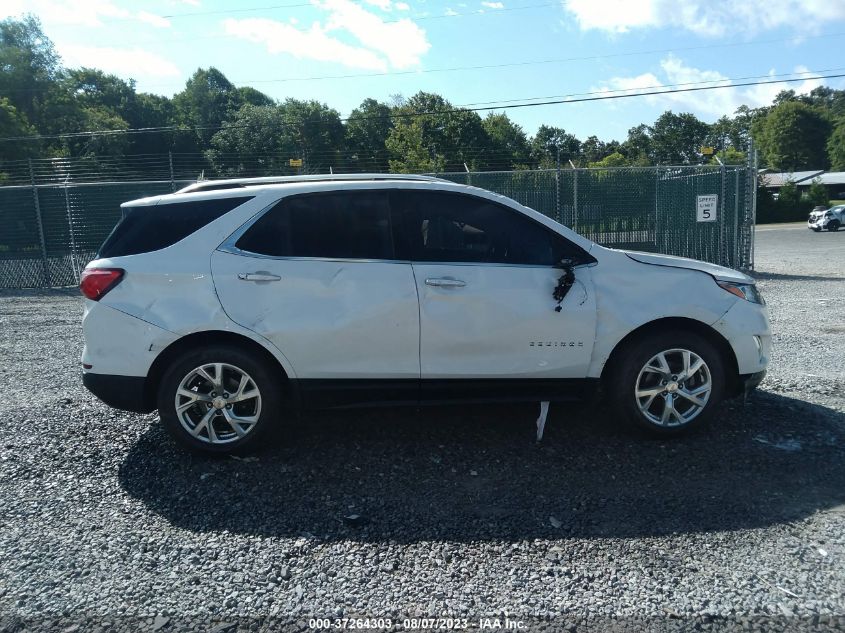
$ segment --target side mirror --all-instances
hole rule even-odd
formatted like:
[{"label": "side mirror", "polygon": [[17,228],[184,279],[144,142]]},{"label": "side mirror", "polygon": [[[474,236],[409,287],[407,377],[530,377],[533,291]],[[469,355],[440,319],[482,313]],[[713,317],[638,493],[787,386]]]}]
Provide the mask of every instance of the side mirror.
[{"label": "side mirror", "polygon": [[576,264],[576,260],[569,258],[563,258],[554,266],[555,268],[566,269],[570,269]]}]

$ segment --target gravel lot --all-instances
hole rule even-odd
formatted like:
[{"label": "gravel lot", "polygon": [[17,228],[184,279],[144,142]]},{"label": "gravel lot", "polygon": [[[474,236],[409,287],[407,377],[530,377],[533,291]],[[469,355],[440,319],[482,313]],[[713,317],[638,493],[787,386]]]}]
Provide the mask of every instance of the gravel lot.
[{"label": "gravel lot", "polygon": [[0,630],[220,630],[308,629],[308,617],[391,617],[401,631],[403,616],[478,618],[497,616],[552,630],[842,630],[845,618],[845,233],[815,235],[803,228],[758,229],[757,269],[772,312],[776,346],[770,377],[748,401],[728,403],[718,423],[687,438],[669,442],[645,440],[590,407],[553,406],[543,444],[533,442],[535,406],[379,410],[306,417],[253,459],[189,457],[170,441],[155,418],[112,411],[83,390],[79,377],[81,299],[74,291],[0,293],[0,495]]}]

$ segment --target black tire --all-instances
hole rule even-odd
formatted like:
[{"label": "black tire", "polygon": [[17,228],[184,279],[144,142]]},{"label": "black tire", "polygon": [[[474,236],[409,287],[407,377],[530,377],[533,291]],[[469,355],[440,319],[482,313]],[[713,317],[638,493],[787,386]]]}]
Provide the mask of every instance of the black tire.
[{"label": "black tire", "polygon": [[[160,417],[169,434],[182,446],[192,451],[220,455],[245,453],[254,450],[273,428],[277,428],[282,409],[282,390],[277,372],[266,361],[247,351],[232,345],[221,344],[209,346],[189,351],[177,358],[165,372],[159,386],[157,401]],[[236,370],[247,376],[245,393],[252,393],[251,384],[258,390],[258,396],[218,409],[207,401],[197,402],[188,409],[188,424],[194,420],[201,420],[204,411],[216,411],[211,423],[213,436],[221,443],[212,443],[207,426],[196,437],[187,429],[176,409],[176,396],[180,385],[195,369],[214,363],[222,363],[222,385],[234,393],[239,374]],[[246,427],[242,424],[231,424],[226,421],[224,408],[231,414],[252,418],[257,411],[257,421]],[[211,398],[203,393],[211,383],[194,374],[194,389],[205,398]],[[228,437],[235,434],[235,426],[246,432],[241,436]],[[216,369],[208,372],[215,379]],[[182,397],[184,405],[192,401]]]},{"label": "black tire", "polygon": [[[725,392],[725,363],[719,351],[704,338],[694,333],[680,330],[648,335],[627,345],[614,358],[614,366],[604,387],[608,393],[615,413],[622,419],[655,436],[664,437],[677,436],[708,423],[722,400]],[[677,425],[663,426],[650,419],[641,411],[635,394],[641,372],[649,361],[661,352],[678,349],[691,351],[703,360],[711,382],[709,396],[704,407],[696,407],[677,395],[680,408],[701,409],[688,422],[680,423],[677,419],[669,420]],[[662,403],[665,408],[664,395],[656,395],[652,407],[659,411]],[[701,385],[695,381],[703,381],[704,371],[700,370],[691,380],[693,387]],[[669,360],[678,360],[678,353],[668,355]],[[656,384],[652,387],[656,389],[661,377],[655,376]]]},{"label": "black tire", "polygon": [[829,223],[827,228],[829,232],[834,232],[838,231],[840,227],[840,223],[838,221],[834,220]]}]

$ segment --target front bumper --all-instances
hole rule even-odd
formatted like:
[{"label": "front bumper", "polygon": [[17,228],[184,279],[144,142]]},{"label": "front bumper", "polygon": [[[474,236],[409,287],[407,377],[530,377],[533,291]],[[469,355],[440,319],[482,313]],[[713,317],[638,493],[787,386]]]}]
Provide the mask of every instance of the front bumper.
[{"label": "front bumper", "polygon": [[809,220],[807,225],[810,230],[816,231],[820,231],[825,229],[826,223],[820,221],[814,222]]},{"label": "front bumper", "polygon": [[146,397],[145,386],[146,379],[141,377],[99,374],[83,372],[83,383],[88,390],[107,405],[118,409],[140,413],[150,413],[156,406]]}]

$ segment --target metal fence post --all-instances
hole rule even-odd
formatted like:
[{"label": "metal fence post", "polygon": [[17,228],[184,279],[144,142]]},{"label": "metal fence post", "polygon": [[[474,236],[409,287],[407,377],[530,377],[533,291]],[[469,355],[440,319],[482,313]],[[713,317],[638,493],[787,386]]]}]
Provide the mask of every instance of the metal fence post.
[{"label": "metal fence post", "polygon": [[577,231],[578,229],[579,207],[578,209],[578,168],[573,168],[574,173],[573,182],[573,226],[573,230]]},{"label": "metal fence post", "polygon": [[736,166],[735,199],[734,212],[735,216],[734,221],[733,250],[733,260],[730,267],[739,268],[739,243],[740,231],[739,208],[740,175],[741,169]]},{"label": "metal fence post", "polygon": [[76,280],[79,280],[80,274],[80,270],[76,260],[76,256],[77,250],[76,246],[71,207],[69,201],[68,184],[67,179],[64,185],[64,194],[66,206],[66,211],[70,241],[71,257],[71,267]]},{"label": "metal fence post", "polygon": [[555,179],[556,184],[555,193],[555,209],[558,222],[565,225],[560,202],[561,195],[561,187],[560,182],[561,178],[560,149],[558,146],[557,151]]},{"label": "metal fence post", "polygon": [[170,151],[168,152],[169,164],[170,178],[171,192],[175,192],[175,181],[174,174],[173,161],[172,152]]},{"label": "metal fence post", "polygon": [[43,266],[43,271],[45,286],[48,287],[52,286],[48,259],[39,197],[35,179],[33,164],[31,159],[28,159],[29,171],[37,222],[39,238],[41,250]]},{"label": "metal fence post", "polygon": [[719,163],[720,167],[721,191],[719,208],[719,218],[718,257],[720,265],[725,265],[724,233],[725,229],[725,209],[726,187],[726,169],[724,164],[717,156],[716,158]]},{"label": "metal fence post", "polygon": [[749,251],[749,270],[754,270],[755,235],[756,223],[757,199],[758,171],[758,161],[757,152],[752,139],[749,142],[749,157],[750,163],[748,168],[751,172],[751,225],[749,231],[749,238],[750,242]]}]

